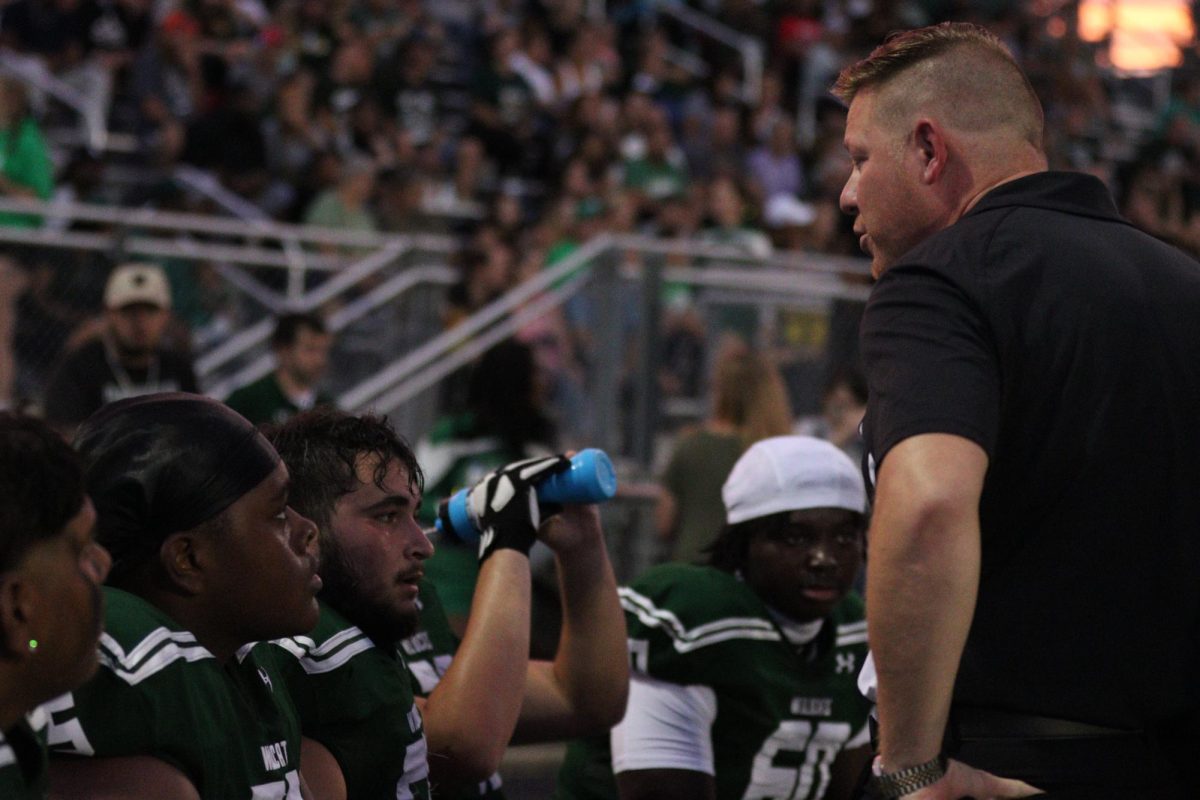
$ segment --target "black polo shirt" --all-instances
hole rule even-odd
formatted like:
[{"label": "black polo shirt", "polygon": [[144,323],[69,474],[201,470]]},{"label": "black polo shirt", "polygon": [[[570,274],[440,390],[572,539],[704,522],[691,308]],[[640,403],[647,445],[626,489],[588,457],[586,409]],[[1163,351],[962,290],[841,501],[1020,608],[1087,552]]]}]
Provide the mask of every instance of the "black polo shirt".
[{"label": "black polo shirt", "polygon": [[905,437],[934,432],[956,434],[978,443],[990,457],[980,508],[983,559],[978,604],[955,685],[955,702],[1122,727],[1137,727],[1200,709],[1200,468],[1200,264],[1121,220],[1103,183],[1087,175],[1049,172],[1021,178],[990,191],[968,214],[906,255],[877,282],[863,318],[860,338],[871,394],[864,426],[869,474]]}]

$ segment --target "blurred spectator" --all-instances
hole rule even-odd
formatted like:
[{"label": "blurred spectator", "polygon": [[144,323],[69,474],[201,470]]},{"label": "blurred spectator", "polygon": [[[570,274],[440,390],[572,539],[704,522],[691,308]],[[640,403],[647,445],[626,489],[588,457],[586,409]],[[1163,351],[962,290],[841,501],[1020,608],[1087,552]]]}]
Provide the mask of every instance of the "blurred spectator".
[{"label": "blurred spectator", "polygon": [[656,511],[656,525],[659,536],[669,546],[669,560],[695,563],[720,531],[724,519],[721,501],[721,487],[737,459],[748,446],[761,439],[790,433],[793,423],[785,388],[777,369],[763,357],[733,345],[718,358],[710,390],[711,411],[708,418],[699,429],[683,435],[676,443],[661,479],[662,486]]},{"label": "blurred spectator", "polygon": [[803,165],[795,144],[795,127],[789,118],[781,117],[772,126],[769,141],[757,147],[747,158],[747,170],[749,174],[749,187],[756,202],[763,208],[768,199],[780,195],[802,196],[807,193],[803,171]]},{"label": "blurred spectator", "polygon": [[446,134],[438,89],[431,79],[431,73],[435,65],[437,52],[434,43],[422,38],[414,38],[397,51],[397,55],[390,60],[380,64],[374,83],[380,105],[410,146],[414,148],[440,147]]},{"label": "blurred spectator", "polygon": [[131,71],[133,94],[139,113],[138,135],[149,154],[160,163],[172,164],[182,152],[186,138],[186,126],[204,109],[204,81],[201,73],[200,30],[197,21],[181,9],[169,13],[163,18],[151,43],[134,61]]},{"label": "blurred spectator", "polygon": [[[54,188],[54,172],[46,144],[37,122],[31,112],[24,87],[14,78],[0,75],[0,197],[49,200]],[[37,227],[41,221],[39,216],[0,212],[0,225],[19,227]]]},{"label": "blurred spectator", "polygon": [[297,413],[322,405],[333,405],[333,399],[319,388],[328,366],[332,337],[321,318],[315,314],[292,313],[278,317],[270,342],[277,366],[272,372],[253,382],[234,391],[226,400],[226,404],[254,424],[280,424]]},{"label": "blurred spectator", "polygon": [[[514,460],[555,452],[556,433],[544,410],[544,390],[532,350],[526,345],[509,340],[490,349],[471,370],[465,412],[440,419],[416,448],[417,458],[426,476],[425,497],[419,516],[424,523],[432,526],[440,499],[448,498],[458,488],[474,484],[490,470]],[[452,625],[461,636],[470,607],[478,565],[476,547],[444,538],[439,540],[433,558],[426,562],[426,574],[435,584]]]},{"label": "blurred spectator", "polygon": [[822,399],[822,412],[820,416],[804,417],[797,421],[794,432],[799,435],[815,436],[829,441],[841,449],[857,463],[861,461],[862,451],[860,428],[865,412],[867,399],[867,388],[864,376],[855,368],[843,367],[835,371],[826,384]]},{"label": "blurred spectator", "polygon": [[471,123],[466,135],[479,141],[496,170],[502,174],[520,173],[531,163],[536,103],[536,98],[528,82],[512,68],[511,58],[517,50],[519,40],[516,30],[506,28],[494,33],[488,45],[489,59],[476,71],[471,88]]},{"label": "blurred spectator", "polygon": [[624,186],[633,193],[643,214],[653,213],[655,204],[667,198],[682,194],[687,190],[689,178],[683,154],[676,145],[670,128],[665,119],[652,115],[645,140],[644,154],[627,158],[624,168]]},{"label": "blurred spectator", "polygon": [[[0,198],[48,200],[53,190],[53,168],[39,126],[31,114],[24,89],[14,78],[0,76]],[[16,358],[14,339],[17,318],[17,304],[28,284],[24,269],[33,266],[21,263],[30,251],[10,245],[0,255],[0,409],[7,408],[13,401]],[[0,212],[0,225],[14,227],[37,227],[42,219],[35,215]]]},{"label": "blurred spectator", "polygon": [[171,299],[170,288],[161,267],[149,264],[127,264],[114,269],[104,291],[105,318],[100,334],[64,354],[48,384],[43,404],[47,421],[69,439],[77,425],[102,406],[116,400],[154,393],[175,391],[198,392],[197,383],[190,359],[182,354],[163,349],[163,337],[170,317]]},{"label": "blurred spectator", "polygon": [[742,174],[745,161],[742,118],[740,109],[732,105],[724,105],[715,109],[708,127],[696,129],[694,139],[685,143],[689,173],[698,178],[707,180],[716,177],[729,177],[736,178]]},{"label": "blurred spectator", "polygon": [[[375,216],[368,204],[375,186],[376,170],[375,164],[369,158],[353,157],[341,163],[340,174],[336,187],[321,192],[312,202],[305,214],[304,220],[306,224],[341,230],[374,232],[378,229]],[[332,245],[322,247],[330,252],[338,252],[340,248]]]},{"label": "blurred spectator", "polygon": [[513,285],[514,271],[514,254],[509,246],[497,240],[485,248],[469,248],[461,256],[462,279],[450,289],[444,323],[447,328],[452,327],[497,298]]}]

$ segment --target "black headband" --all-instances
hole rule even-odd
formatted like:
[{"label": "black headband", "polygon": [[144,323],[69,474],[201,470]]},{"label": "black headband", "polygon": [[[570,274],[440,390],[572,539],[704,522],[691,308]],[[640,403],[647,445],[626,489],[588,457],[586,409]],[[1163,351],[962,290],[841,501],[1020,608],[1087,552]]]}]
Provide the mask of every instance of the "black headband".
[{"label": "black headband", "polygon": [[268,442],[247,420],[217,401],[198,395],[171,392],[126,399],[106,406],[82,423],[74,443],[87,464],[87,485],[97,512],[97,540],[111,552],[115,568],[131,559],[152,555],[170,534],[191,529],[217,516],[276,470],[280,458]]}]

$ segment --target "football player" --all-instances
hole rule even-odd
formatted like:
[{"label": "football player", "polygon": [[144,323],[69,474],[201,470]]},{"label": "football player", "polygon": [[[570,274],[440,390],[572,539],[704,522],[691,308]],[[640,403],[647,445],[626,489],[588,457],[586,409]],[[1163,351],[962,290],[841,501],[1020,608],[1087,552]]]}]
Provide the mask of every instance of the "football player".
[{"label": "football player", "polygon": [[[532,487],[539,479],[569,464],[561,455],[499,468],[471,491],[482,525],[479,580],[462,643],[452,634],[433,587],[423,580],[423,563],[434,549],[414,518],[422,498],[422,473],[412,452],[383,419],[322,409],[303,413],[268,433],[291,470],[300,510],[317,521],[323,541],[321,621],[313,634],[276,643],[296,656],[287,675],[302,718],[307,750],[321,746],[335,757],[350,798],[406,798],[436,796],[501,797],[497,766],[511,738],[543,740],[608,729],[623,713],[628,682],[622,616],[595,506],[568,506],[541,525]],[[529,661],[531,583],[528,550],[540,538],[555,552],[564,602],[561,643],[554,661]],[[321,777],[307,774],[316,794]]]},{"label": "football player", "polygon": [[96,645],[101,629],[103,602],[100,588],[110,565],[108,553],[93,540],[95,511],[84,490],[82,462],[65,442],[41,422],[9,413],[0,413],[0,522],[0,797],[16,800],[44,798],[46,789],[46,715],[37,705],[85,682],[97,669]]},{"label": "football player", "polygon": [[736,463],[722,490],[727,523],[710,549],[710,566],[666,564],[651,569],[620,594],[629,630],[629,649],[633,671],[626,718],[606,737],[572,743],[560,774],[557,796],[566,800],[598,798],[689,800],[750,798],[804,800],[849,797],[868,758],[867,704],[857,691],[855,680],[867,650],[862,600],[850,590],[863,558],[866,497],[862,480],[851,460],[832,444],[806,436],[766,438],[750,447]]},{"label": "football player", "polygon": [[[309,631],[317,622],[316,526],[288,507],[289,474],[272,447],[246,420],[216,401],[189,394],[158,394],[113,403],[88,418],[76,438],[97,515],[97,540],[112,553],[98,673],[89,683],[45,705],[51,716],[49,739],[52,752],[51,785],[56,795],[170,799],[177,797],[292,800],[303,797],[299,772],[300,728],[275,660],[276,648],[254,642]],[[160,777],[170,788],[150,782]]]}]

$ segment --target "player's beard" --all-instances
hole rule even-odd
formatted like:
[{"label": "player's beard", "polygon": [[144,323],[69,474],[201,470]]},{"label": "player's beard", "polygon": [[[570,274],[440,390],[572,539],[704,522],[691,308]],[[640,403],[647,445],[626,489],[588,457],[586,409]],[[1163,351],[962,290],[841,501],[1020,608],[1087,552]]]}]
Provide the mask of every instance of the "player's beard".
[{"label": "player's beard", "polygon": [[356,567],[346,559],[340,547],[330,536],[321,540],[321,563],[320,574],[324,584],[319,597],[361,629],[378,645],[385,645],[397,642],[413,634],[419,626],[417,611],[401,612],[384,599],[367,597],[362,594],[363,582]]}]

